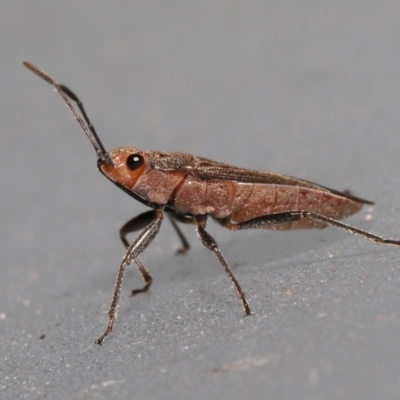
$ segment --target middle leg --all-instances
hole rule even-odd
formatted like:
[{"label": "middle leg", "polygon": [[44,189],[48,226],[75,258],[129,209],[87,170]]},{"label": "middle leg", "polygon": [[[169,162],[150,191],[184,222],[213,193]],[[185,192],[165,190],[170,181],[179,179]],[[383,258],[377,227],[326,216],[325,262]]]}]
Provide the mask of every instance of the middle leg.
[{"label": "middle leg", "polygon": [[241,300],[246,316],[251,315],[252,313],[244,293],[239,283],[233,274],[233,273],[223,256],[219,248],[217,243],[213,237],[205,230],[206,222],[206,216],[196,216],[196,220],[198,225],[197,230],[198,235],[201,241],[208,249],[214,253],[224,268],[232,283],[240,300]]}]

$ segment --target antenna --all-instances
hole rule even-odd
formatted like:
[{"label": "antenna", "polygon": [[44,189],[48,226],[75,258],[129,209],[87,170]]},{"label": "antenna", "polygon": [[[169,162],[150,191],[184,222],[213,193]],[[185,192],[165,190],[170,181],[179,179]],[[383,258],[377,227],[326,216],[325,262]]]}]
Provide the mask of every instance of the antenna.
[{"label": "antenna", "polygon": [[[34,65],[26,61],[22,63],[30,70],[48,83],[51,84],[60,95],[89,139],[93,146],[99,159],[112,166],[113,164],[101,141],[100,140],[94,127],[90,121],[86,113],[82,103],[76,95],[69,89],[65,86],[57,83],[54,79]],[[69,98],[76,103],[82,115],[81,117],[70,102]]]}]

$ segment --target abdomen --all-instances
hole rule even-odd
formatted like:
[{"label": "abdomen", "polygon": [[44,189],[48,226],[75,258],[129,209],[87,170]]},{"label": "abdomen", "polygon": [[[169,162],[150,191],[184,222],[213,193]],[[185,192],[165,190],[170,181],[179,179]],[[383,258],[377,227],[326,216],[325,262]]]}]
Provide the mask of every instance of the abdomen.
[{"label": "abdomen", "polygon": [[[323,215],[338,220],[343,219],[359,211],[362,207],[362,203],[331,192],[326,189],[317,187],[313,188],[297,186],[269,184],[252,184],[220,180],[202,181],[188,175],[174,191],[172,202],[177,212],[196,215],[201,214],[207,214],[219,219],[229,218],[232,223],[239,223],[270,214],[292,211],[308,211]],[[322,228],[327,225],[320,223],[316,224],[306,218],[296,222],[274,226],[270,228],[279,229]]]}]

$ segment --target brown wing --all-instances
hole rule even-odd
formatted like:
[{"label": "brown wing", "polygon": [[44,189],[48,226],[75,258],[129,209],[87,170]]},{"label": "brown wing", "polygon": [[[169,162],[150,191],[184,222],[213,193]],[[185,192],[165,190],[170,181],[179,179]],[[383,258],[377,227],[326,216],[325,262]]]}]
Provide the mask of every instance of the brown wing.
[{"label": "brown wing", "polygon": [[192,173],[198,178],[206,181],[209,180],[228,180],[237,182],[248,183],[270,184],[294,186],[324,190],[364,204],[374,204],[374,202],[357,197],[347,192],[341,192],[304,180],[280,174],[254,170],[242,168],[223,163],[218,162],[201,157],[196,157],[196,167]]}]

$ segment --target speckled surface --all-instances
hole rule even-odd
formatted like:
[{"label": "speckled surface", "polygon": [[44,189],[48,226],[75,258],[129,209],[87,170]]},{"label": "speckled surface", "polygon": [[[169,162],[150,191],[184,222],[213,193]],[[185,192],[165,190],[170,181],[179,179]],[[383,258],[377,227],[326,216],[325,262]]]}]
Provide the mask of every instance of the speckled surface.
[{"label": "speckled surface", "polygon": [[146,210],[96,172],[96,155],[76,122],[53,90],[21,65],[24,60],[31,61],[74,90],[82,99],[107,149],[123,146],[171,151],[183,151],[247,167],[279,172],[309,180],[340,190],[351,189],[355,194],[378,202],[347,221],[357,226],[389,237],[400,238],[400,157],[400,3],[386,0],[379,2],[256,2],[210,1],[198,3],[117,1],[57,2],[0,2],[1,55],[0,60],[0,184],[1,190],[0,227],[0,395],[1,399],[82,398],[117,399],[244,399],[396,399],[400,390],[400,249],[380,247],[337,230],[284,232],[257,231],[232,233],[209,222],[209,231],[216,239],[246,293],[255,316],[244,318],[241,306],[222,268],[212,254],[199,243],[191,226],[183,227],[193,248],[186,257],[174,255],[179,243],[167,221],[142,259],[155,278],[150,293],[129,299],[129,290],[143,285],[135,268],[128,270],[122,291],[120,313],[113,333],[100,348],[93,343],[105,327],[107,310],[123,249],[117,231],[127,219]]}]

